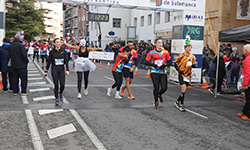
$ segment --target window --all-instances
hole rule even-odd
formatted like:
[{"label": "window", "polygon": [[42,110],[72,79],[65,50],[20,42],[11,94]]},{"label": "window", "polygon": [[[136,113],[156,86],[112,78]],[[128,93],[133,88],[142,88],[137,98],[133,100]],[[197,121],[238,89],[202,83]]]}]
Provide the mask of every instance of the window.
[{"label": "window", "polygon": [[165,23],[170,22],[170,12],[165,12]]},{"label": "window", "polygon": [[121,19],[117,18],[113,18],[113,28],[120,28],[121,26]]},{"label": "window", "polygon": [[137,18],[134,18],[134,26],[137,26]]},{"label": "window", "polygon": [[144,16],[141,16],[141,22],[140,23],[142,28],[144,25]]},{"label": "window", "polygon": [[148,25],[152,25],[152,14],[149,14],[148,17]]},{"label": "window", "polygon": [[156,15],[156,24],[160,24],[160,12],[157,12]]}]

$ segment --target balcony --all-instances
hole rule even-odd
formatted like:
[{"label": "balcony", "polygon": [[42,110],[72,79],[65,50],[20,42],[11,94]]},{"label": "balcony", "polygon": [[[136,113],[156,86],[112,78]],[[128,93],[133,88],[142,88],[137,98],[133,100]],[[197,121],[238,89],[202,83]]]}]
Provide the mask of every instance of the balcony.
[{"label": "balcony", "polygon": [[43,15],[45,19],[46,18],[53,19],[53,15],[49,13]]},{"label": "balcony", "polygon": [[71,24],[66,24],[65,27],[65,29],[70,29],[72,27]]},{"label": "balcony", "polygon": [[77,24],[75,24],[74,23],[73,28],[78,28]]},{"label": "balcony", "polygon": [[44,25],[51,27],[53,27],[54,24],[53,23],[48,21],[44,21]]},{"label": "balcony", "polygon": [[65,20],[67,20],[71,18],[73,16],[69,13],[65,15]]},{"label": "balcony", "polygon": [[78,17],[78,13],[76,12],[77,13],[73,13],[73,17]]},{"label": "balcony", "polygon": [[46,28],[46,33],[50,34],[54,34],[54,31],[48,28]]},{"label": "balcony", "polygon": [[53,11],[53,9],[52,5],[48,4],[44,4],[41,6],[43,7],[41,8],[49,11]]}]

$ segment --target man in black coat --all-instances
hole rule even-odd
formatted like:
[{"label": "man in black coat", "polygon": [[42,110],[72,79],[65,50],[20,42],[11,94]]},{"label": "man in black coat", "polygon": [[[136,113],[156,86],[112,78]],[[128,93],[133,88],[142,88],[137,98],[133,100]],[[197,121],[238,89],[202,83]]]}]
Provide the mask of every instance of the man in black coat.
[{"label": "man in black coat", "polygon": [[24,46],[24,45],[21,44],[21,40],[20,35],[15,35],[15,38],[13,43],[9,46],[8,50],[10,55],[12,72],[13,76],[13,89],[14,95],[18,95],[17,94],[19,91],[19,77],[21,80],[21,95],[25,95],[28,94],[26,90],[27,90],[27,65],[28,63],[27,52]]}]

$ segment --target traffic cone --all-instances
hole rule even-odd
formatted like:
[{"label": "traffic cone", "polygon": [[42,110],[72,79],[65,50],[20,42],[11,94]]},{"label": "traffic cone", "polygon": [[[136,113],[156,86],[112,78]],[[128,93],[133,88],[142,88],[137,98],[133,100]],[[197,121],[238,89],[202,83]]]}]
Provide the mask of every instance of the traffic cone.
[{"label": "traffic cone", "polygon": [[150,69],[148,69],[148,72],[146,78],[151,78],[150,73]]},{"label": "traffic cone", "polygon": [[139,75],[138,71],[138,67],[136,67],[136,70],[134,75]]},{"label": "traffic cone", "polygon": [[2,83],[2,75],[0,71],[0,88],[1,90],[3,86]]},{"label": "traffic cone", "polygon": [[96,59],[94,59],[94,63],[96,66]]},{"label": "traffic cone", "polygon": [[102,62],[102,61],[101,59],[99,66],[99,67],[103,67]]},{"label": "traffic cone", "polygon": [[110,62],[108,60],[108,64],[107,68],[112,68],[110,66]]},{"label": "traffic cone", "polygon": [[205,89],[209,88],[210,87],[207,83],[203,75],[202,80],[203,78],[203,84],[202,88]]},{"label": "traffic cone", "polygon": [[188,87],[189,89],[192,88],[191,83],[189,83]]}]

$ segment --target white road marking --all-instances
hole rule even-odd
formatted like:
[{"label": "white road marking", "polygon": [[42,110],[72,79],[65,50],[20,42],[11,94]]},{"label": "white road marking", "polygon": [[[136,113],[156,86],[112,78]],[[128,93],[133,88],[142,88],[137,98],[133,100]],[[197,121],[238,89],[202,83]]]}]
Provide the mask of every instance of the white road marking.
[{"label": "white road marking", "polygon": [[31,83],[27,83],[30,84],[46,84],[46,82],[33,82]]},{"label": "white road marking", "polygon": [[39,73],[39,71],[37,70],[35,71],[28,71],[28,73]]},{"label": "white road marking", "polygon": [[60,112],[64,110],[62,109],[44,109],[42,110],[38,110],[38,114],[40,115],[44,115],[52,113]]},{"label": "white road marking", "polygon": [[107,76],[103,76],[106,78],[112,81],[116,81],[114,79]]},{"label": "white road marking", "polygon": [[208,117],[207,117],[195,112],[188,109],[185,110],[191,113],[206,119],[208,119]]},{"label": "white road marking", "polygon": [[38,78],[28,78],[29,81],[34,80],[42,80],[44,78],[40,77]]},{"label": "white road marking", "polygon": [[42,76],[39,74],[28,74],[28,77],[38,76]]},{"label": "white road marking", "polygon": [[[76,110],[70,109],[70,111],[71,113],[80,125],[81,127],[85,132],[88,136],[92,142],[96,147],[99,150],[107,150],[103,144],[97,137],[90,128],[81,117]],[[53,83],[49,77],[46,77],[47,81],[51,84],[53,84]],[[36,62],[34,62],[40,71],[43,72],[43,71],[40,67]],[[63,102],[67,104],[69,103],[65,97],[64,98]]]},{"label": "white road marking", "polygon": [[43,91],[47,91],[51,89],[49,88],[41,88],[37,89],[29,89],[30,92],[34,92]]},{"label": "white road marking", "polygon": [[28,72],[31,71],[36,71],[38,69],[36,68],[28,68]]},{"label": "white road marking", "polygon": [[[30,110],[25,110],[25,112],[29,128],[33,144],[35,150],[44,150],[44,148],[39,134],[35,121],[33,117],[32,111]],[[28,104],[29,103],[27,97],[25,96],[21,96],[22,100],[24,104]]]},{"label": "white road marking", "polygon": [[69,124],[67,125],[63,125],[65,126],[58,127],[54,129],[48,130],[47,133],[50,139],[52,139],[66,134],[71,133],[76,131],[76,129],[73,124]]},{"label": "white road marking", "polygon": [[33,98],[33,101],[39,101],[46,100],[55,99],[55,97],[53,96],[42,96],[44,97],[39,97]]}]

